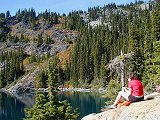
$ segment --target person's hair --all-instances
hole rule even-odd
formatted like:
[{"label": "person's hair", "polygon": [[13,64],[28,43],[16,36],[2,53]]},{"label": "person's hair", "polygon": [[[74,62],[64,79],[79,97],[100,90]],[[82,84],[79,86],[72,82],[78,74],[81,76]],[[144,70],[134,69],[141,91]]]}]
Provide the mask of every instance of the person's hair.
[{"label": "person's hair", "polygon": [[136,79],[137,80],[141,80],[141,78],[133,72],[130,72],[128,75],[131,80]]},{"label": "person's hair", "polygon": [[131,71],[128,75],[128,76],[131,80],[134,79],[134,75]]}]

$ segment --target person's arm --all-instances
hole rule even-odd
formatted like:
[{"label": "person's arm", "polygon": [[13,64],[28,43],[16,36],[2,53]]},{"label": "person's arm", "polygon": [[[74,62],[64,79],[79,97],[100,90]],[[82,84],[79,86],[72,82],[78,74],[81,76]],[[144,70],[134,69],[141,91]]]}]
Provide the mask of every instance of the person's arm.
[{"label": "person's arm", "polygon": [[130,80],[128,84],[129,94],[130,95],[132,95],[132,89],[133,91],[132,85],[132,81]]},{"label": "person's arm", "polygon": [[130,96],[132,93],[132,89],[130,88],[128,88],[128,92]]},{"label": "person's arm", "polygon": [[123,90],[129,94],[130,96],[132,92],[131,91],[132,89],[131,88],[123,87]]}]

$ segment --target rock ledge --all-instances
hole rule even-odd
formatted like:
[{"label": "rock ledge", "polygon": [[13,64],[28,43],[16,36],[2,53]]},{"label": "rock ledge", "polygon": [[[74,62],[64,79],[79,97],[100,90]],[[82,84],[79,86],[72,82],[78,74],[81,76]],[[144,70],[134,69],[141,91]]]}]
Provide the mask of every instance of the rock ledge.
[{"label": "rock ledge", "polygon": [[133,103],[129,106],[123,106],[120,108],[113,109],[103,112],[96,114],[91,114],[81,119],[84,120],[160,120],[160,92],[154,99],[150,100],[143,101],[141,102]]}]

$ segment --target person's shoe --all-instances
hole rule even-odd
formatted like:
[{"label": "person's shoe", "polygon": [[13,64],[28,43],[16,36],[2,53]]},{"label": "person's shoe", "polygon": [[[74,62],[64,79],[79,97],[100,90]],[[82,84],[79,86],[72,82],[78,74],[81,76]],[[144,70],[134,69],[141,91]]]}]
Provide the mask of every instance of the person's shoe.
[{"label": "person's shoe", "polygon": [[109,105],[108,108],[113,108],[113,109],[118,107],[115,105]]}]

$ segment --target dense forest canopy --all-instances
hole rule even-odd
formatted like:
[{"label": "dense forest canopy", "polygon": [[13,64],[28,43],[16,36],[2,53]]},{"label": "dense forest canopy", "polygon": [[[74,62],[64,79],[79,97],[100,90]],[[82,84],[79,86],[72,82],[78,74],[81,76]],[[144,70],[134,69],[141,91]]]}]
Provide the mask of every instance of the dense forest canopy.
[{"label": "dense forest canopy", "polygon": [[[151,90],[157,85],[159,84],[159,54],[160,24],[159,19],[160,17],[159,12],[160,8],[159,5],[159,1],[149,1],[147,4],[142,1],[135,1],[137,2],[124,5],[117,5],[113,3],[99,7],[88,8],[88,11],[74,11],[70,12],[67,16],[65,14],[61,15],[57,13],[48,11],[42,12],[37,14],[33,8],[30,9],[18,10],[15,16],[11,16],[10,11],[0,14],[0,41],[5,42],[29,42],[30,38],[21,34],[21,36],[14,36],[10,34],[10,26],[21,22],[29,27],[27,28],[36,31],[40,30],[40,24],[44,23],[43,24],[43,29],[48,29],[54,25],[61,24],[62,29],[69,29],[78,32],[78,38],[74,43],[74,47],[71,52],[70,59],[68,62],[67,60],[65,66],[61,71],[61,76],[63,73],[62,82],[68,81],[75,87],[81,86],[91,87],[95,84],[99,86],[96,87],[103,87],[107,86],[111,79],[115,79],[119,81],[119,79],[115,72],[111,74],[109,70],[104,67],[108,65],[109,61],[120,55],[121,49],[125,53],[134,52],[133,58],[130,63],[126,65],[126,71],[131,70],[136,71],[139,76],[141,76],[142,80],[145,85],[147,90]],[[31,39],[39,45],[43,44],[44,42],[48,44],[54,44],[54,41],[48,36],[44,39],[43,31],[41,31],[37,38]],[[35,62],[40,61],[38,57],[31,56],[30,59],[31,62]],[[101,23],[95,26],[90,23],[96,21]],[[0,53],[7,58],[8,55],[5,56],[3,52]],[[4,63],[4,57],[1,61],[2,64]],[[4,69],[1,69],[1,74],[3,73]],[[3,74],[0,78],[4,78]],[[1,67],[7,68],[3,65]],[[40,60],[43,61],[44,59]]]},{"label": "dense forest canopy", "polygon": [[[114,74],[108,78],[109,72],[105,67],[109,62],[111,60],[115,57],[119,55],[121,50],[125,53],[134,52],[134,55],[130,62],[126,67],[129,70],[136,71],[136,74],[141,77],[142,80],[146,87],[146,90],[150,90],[155,88],[155,86],[159,84],[160,80],[159,72],[159,50],[160,30],[159,25],[160,27],[159,1],[157,1],[156,4],[151,4],[152,2],[149,3],[148,9],[143,9],[138,5],[142,5],[143,2],[136,2],[135,4],[131,3],[130,5],[122,6],[118,6],[118,7],[114,4],[107,5],[104,7],[105,9],[93,8],[93,10],[89,9],[89,13],[92,14],[91,11],[98,11],[92,15],[102,15],[98,12],[106,13],[105,10],[107,7],[109,14],[106,19],[106,15],[100,17],[104,21],[104,25],[103,24],[99,26],[95,27],[86,27],[81,30],[81,34],[75,44],[74,49],[72,53],[71,63],[71,76],[70,78],[74,83],[76,85],[80,84],[82,80],[82,83],[95,83],[102,84],[99,86],[104,86],[108,84],[110,80],[115,79],[115,74]],[[91,20],[95,20],[96,18],[91,17]],[[105,25],[107,23],[105,21],[108,21],[107,25]],[[120,78],[116,78],[117,80]]]}]

